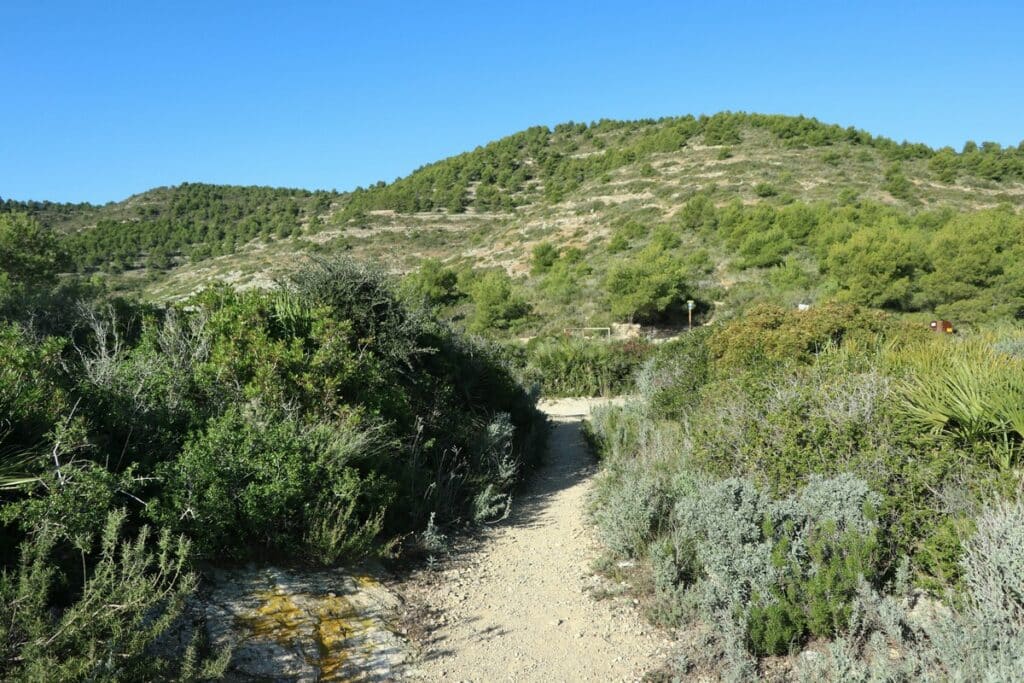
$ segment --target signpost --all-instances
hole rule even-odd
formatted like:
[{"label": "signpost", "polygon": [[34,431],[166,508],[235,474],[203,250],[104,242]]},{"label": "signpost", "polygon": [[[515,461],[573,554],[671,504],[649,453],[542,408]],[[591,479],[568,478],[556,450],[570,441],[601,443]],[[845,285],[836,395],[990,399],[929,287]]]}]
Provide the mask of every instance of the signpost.
[{"label": "signpost", "polygon": [[688,329],[692,331],[692,313],[695,308],[695,300],[687,300],[688,318]]}]

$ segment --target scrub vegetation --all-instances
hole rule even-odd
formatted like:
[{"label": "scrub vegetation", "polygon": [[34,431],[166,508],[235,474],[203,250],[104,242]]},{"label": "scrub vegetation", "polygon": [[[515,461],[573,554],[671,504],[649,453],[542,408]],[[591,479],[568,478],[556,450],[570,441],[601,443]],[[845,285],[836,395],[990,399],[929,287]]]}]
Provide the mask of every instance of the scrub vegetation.
[{"label": "scrub vegetation", "polygon": [[1024,424],[1020,423],[1024,361],[1016,350],[1024,336],[1018,326],[1000,326],[968,336],[937,335],[922,327],[852,306],[836,305],[804,311],[756,308],[749,315],[661,346],[637,376],[638,397],[625,407],[608,407],[595,414],[590,434],[603,463],[592,513],[612,559],[636,561],[635,577],[652,620],[688,632],[683,655],[669,668],[674,675],[715,675],[734,681],[762,676],[798,680],[1012,680],[1020,675],[1024,609],[1020,581]]},{"label": "scrub vegetation", "polygon": [[[462,334],[401,301],[391,281],[372,268],[349,261],[325,261],[298,272],[271,292],[213,288],[176,305],[148,306],[56,284],[58,248],[48,244],[31,219],[0,217],[6,276],[0,332],[0,533],[4,571],[0,576],[0,673],[5,680],[140,680],[207,677],[226,660],[197,640],[179,662],[153,655],[152,645],[171,625],[199,581],[198,565],[250,561],[332,565],[399,551],[430,523],[488,522],[508,508],[516,485],[537,460],[545,433],[531,397],[516,382],[499,347]],[[35,280],[24,280],[19,263],[31,261]]]},{"label": "scrub vegetation", "polygon": [[[406,177],[347,193],[191,184],[156,189],[105,206],[0,200],[0,679],[189,680],[216,677],[230,656],[197,638],[182,655],[168,656],[160,644],[210,568],[257,562],[334,567],[373,557],[435,553],[452,529],[502,519],[545,445],[536,397],[629,395],[630,402],[597,412],[588,433],[602,464],[590,512],[607,550],[604,570],[630,584],[652,620],[676,633],[681,654],[666,665],[664,675],[746,680],[1015,680],[1024,672],[1024,507],[1024,148],[984,143],[937,150],[803,118],[726,112],[710,116],[536,127],[424,167]],[[952,320],[957,334],[930,333],[933,319]]]}]

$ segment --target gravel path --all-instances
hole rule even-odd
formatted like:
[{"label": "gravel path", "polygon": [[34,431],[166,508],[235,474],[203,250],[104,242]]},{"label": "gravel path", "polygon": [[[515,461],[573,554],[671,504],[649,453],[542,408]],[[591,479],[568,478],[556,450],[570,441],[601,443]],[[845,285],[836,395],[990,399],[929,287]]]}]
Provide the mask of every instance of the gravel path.
[{"label": "gravel path", "polygon": [[574,399],[541,404],[553,421],[548,463],[534,475],[530,488],[517,501],[512,519],[490,529],[482,539],[444,563],[440,570],[425,570],[414,577],[404,591],[415,603],[427,606],[429,626],[421,644],[423,650],[409,677],[422,679],[483,682],[500,681],[635,681],[661,661],[668,648],[667,640],[643,621],[632,606],[621,599],[595,601],[588,592],[604,583],[588,569],[600,550],[585,519],[585,501],[595,466],[580,433],[580,423],[595,401]]}]

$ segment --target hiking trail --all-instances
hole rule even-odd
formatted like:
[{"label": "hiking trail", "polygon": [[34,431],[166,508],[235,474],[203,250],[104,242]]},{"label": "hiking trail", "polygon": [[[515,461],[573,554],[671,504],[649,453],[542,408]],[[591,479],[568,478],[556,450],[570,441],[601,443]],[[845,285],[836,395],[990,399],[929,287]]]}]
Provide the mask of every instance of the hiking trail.
[{"label": "hiking trail", "polygon": [[420,652],[404,675],[412,679],[484,682],[511,681],[636,681],[663,660],[669,648],[668,638],[644,621],[632,603],[621,597],[599,601],[589,593],[609,583],[593,574],[591,564],[601,550],[586,520],[586,500],[596,466],[579,429],[584,418],[601,399],[563,399],[539,404],[552,422],[547,461],[534,473],[508,519],[485,530],[479,539],[469,539],[438,567],[419,570],[401,587],[408,600],[424,609],[425,628],[419,639]]}]

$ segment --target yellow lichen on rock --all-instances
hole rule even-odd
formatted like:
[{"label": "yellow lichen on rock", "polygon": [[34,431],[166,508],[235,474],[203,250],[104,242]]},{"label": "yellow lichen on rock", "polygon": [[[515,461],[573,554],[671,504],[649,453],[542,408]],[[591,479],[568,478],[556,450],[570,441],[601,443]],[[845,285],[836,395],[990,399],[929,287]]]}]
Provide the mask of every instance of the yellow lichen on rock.
[{"label": "yellow lichen on rock", "polygon": [[304,611],[295,603],[293,596],[275,591],[262,591],[255,596],[262,602],[252,614],[243,616],[238,619],[258,638],[272,638],[279,641],[291,641],[297,634],[297,630],[305,619]]},{"label": "yellow lichen on rock", "polygon": [[[271,639],[288,648],[298,648],[301,640],[311,638],[316,646],[315,657],[306,656],[307,663],[319,669],[320,680],[331,681],[349,680],[352,673],[346,670],[351,654],[356,651],[366,655],[374,652],[374,641],[366,636],[375,626],[374,620],[360,615],[358,610],[346,598],[330,594],[323,595],[287,594],[279,589],[259,592],[255,596],[260,604],[250,613],[239,618],[239,622],[247,629],[253,638]],[[373,580],[365,576],[356,580],[361,585],[374,585]]]}]

